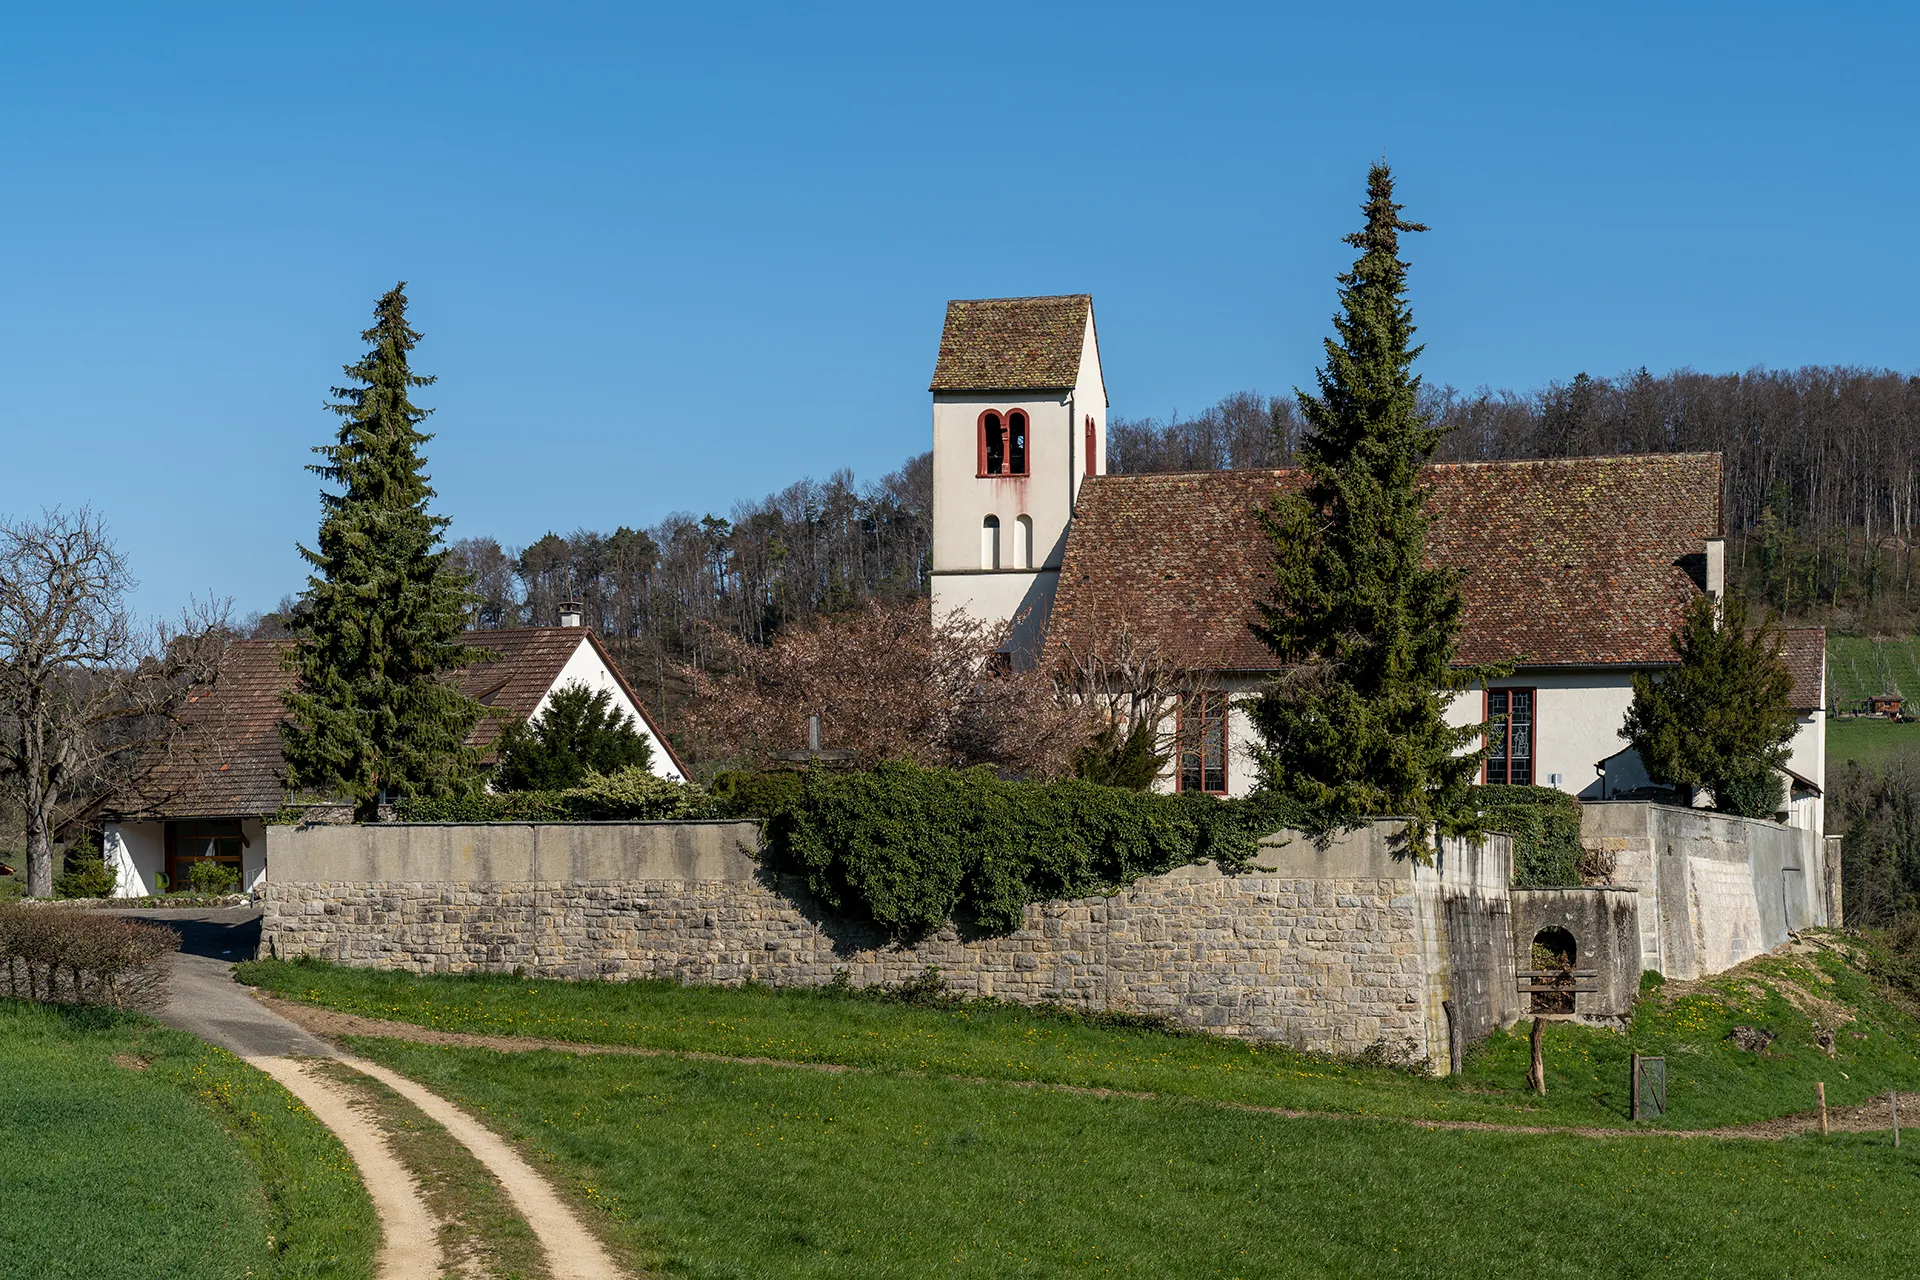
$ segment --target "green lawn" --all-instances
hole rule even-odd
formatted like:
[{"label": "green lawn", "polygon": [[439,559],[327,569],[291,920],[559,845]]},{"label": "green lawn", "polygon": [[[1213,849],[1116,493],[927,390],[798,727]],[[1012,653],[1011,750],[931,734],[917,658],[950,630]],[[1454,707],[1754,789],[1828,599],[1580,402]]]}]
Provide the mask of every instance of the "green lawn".
[{"label": "green lawn", "polygon": [[[1825,1081],[1836,1106],[1892,1088],[1920,1089],[1920,1025],[1876,994],[1878,988],[1831,951],[1816,955],[1762,959],[1679,1000],[1660,995],[1640,1002],[1630,1035],[1558,1023],[1549,1028],[1545,1053],[1554,1087],[1543,1101],[1525,1091],[1526,1039],[1523,1029],[1496,1035],[1471,1056],[1464,1077],[1444,1081],[1217,1038],[1124,1028],[989,1001],[933,1008],[822,991],[682,986],[663,982],[600,984],[485,977],[420,977],[305,963],[259,962],[239,967],[243,980],[322,1006],[446,1030],[513,1035],[997,1080],[1026,1080],[1350,1114],[1626,1126],[1628,1054],[1635,1050],[1669,1057],[1671,1112],[1660,1124],[1684,1128],[1738,1123],[1808,1110],[1815,1080]],[[1740,1024],[1765,1025],[1778,1037],[1763,1060],[1724,1039]],[[1832,1060],[1816,1045],[1815,1009],[1839,1030]]]},{"label": "green lawn", "polygon": [[1920,723],[1898,723],[1880,719],[1858,717],[1830,719],[1826,724],[1829,778],[1841,763],[1850,761],[1878,770],[1900,758],[1920,762]]},{"label": "green lawn", "polygon": [[354,1047],[482,1114],[569,1183],[620,1254],[663,1275],[710,1278],[817,1277],[1225,1276],[1262,1277],[1860,1276],[1906,1274],[1920,1240],[1920,1152],[1895,1152],[1881,1134],[1775,1143],[1452,1132],[1381,1120],[1291,1120],[1177,1099],[1098,1098],[984,1082],[864,1072],[830,1073],[667,1057],[512,1054],[366,1039]]},{"label": "green lawn", "polygon": [[288,1093],[232,1056],[146,1019],[95,1009],[73,1010],[0,999],[0,1276],[29,1280],[167,1277],[171,1280],[232,1280],[240,1276],[353,1280],[371,1275],[377,1232],[371,1205],[344,1150]]}]

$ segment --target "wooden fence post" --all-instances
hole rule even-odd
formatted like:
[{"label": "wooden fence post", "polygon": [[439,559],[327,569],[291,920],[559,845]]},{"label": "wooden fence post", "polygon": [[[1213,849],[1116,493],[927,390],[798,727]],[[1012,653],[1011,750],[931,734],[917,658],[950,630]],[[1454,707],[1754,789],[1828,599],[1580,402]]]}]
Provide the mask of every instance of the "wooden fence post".
[{"label": "wooden fence post", "polygon": [[1890,1113],[1894,1148],[1898,1149],[1900,1145],[1900,1135],[1897,1096],[1897,1090],[1889,1089],[1889,1095]]},{"label": "wooden fence post", "polygon": [[1828,1135],[1829,1129],[1824,1082],[1816,1082],[1815,1087],[1818,1109],[1819,1131],[1823,1137]]},{"label": "wooden fence post", "polygon": [[1543,1045],[1544,1017],[1536,1016],[1530,1033],[1530,1057],[1529,1080],[1535,1091],[1542,1096],[1547,1094],[1543,1055]]}]

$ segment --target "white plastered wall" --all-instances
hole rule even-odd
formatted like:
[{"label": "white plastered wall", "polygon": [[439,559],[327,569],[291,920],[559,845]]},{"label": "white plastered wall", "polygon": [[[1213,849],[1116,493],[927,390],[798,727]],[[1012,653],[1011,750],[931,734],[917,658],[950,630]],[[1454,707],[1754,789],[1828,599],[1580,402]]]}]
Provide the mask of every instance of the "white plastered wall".
[{"label": "white plastered wall", "polygon": [[627,694],[583,630],[580,642],[551,687],[539,702],[531,718],[538,719],[545,711],[555,691],[570,684],[581,684],[594,691],[605,690],[610,694],[613,706],[631,716],[637,729],[649,742],[652,748],[651,772],[662,778],[677,782],[685,780],[673,763],[671,755],[653,731],[640,709]]},{"label": "white plastered wall", "polygon": [[143,897],[155,892],[157,874],[165,870],[165,845],[164,822],[147,822],[104,823],[102,844],[104,858],[115,870],[117,881],[115,897]]}]

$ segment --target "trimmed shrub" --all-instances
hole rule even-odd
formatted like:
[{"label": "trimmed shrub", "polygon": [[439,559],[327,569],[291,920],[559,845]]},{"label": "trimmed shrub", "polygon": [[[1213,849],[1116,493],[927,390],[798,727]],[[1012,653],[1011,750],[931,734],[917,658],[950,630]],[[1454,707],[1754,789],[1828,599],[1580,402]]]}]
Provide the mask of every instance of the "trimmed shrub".
[{"label": "trimmed shrub", "polygon": [[123,1008],[151,1009],[165,1002],[167,969],[165,958],[179,948],[178,934],[164,927],[83,910],[11,905],[0,906],[0,965],[4,965],[6,993],[12,997],[53,1003],[100,1004]]},{"label": "trimmed shrub", "polygon": [[218,896],[236,892],[239,884],[239,872],[231,866],[212,861],[203,860],[194,862],[189,868],[187,876],[188,888],[194,894],[206,896]]},{"label": "trimmed shrub", "polygon": [[90,836],[74,842],[64,855],[62,872],[54,880],[54,893],[57,898],[70,899],[103,898],[112,896],[119,882],[116,870],[106,863],[98,846]]},{"label": "trimmed shrub", "polygon": [[723,773],[714,779],[711,791],[714,816],[769,820],[803,795],[804,774],[789,770],[762,772],[734,771]]},{"label": "trimmed shrub", "polygon": [[466,796],[401,798],[395,805],[396,818],[404,822],[513,822],[644,821],[707,817],[714,807],[706,792],[694,785],[667,781],[642,768],[628,768],[610,775],[589,774],[580,786],[558,791],[482,792]]},{"label": "trimmed shrub", "polygon": [[809,772],[769,822],[768,859],[775,868],[802,875],[813,895],[842,916],[872,921],[897,937],[920,935],[952,919],[995,933],[1017,928],[1027,904],[1114,892],[1140,878],[1208,860],[1231,874],[1245,869],[1263,836],[1295,824],[1286,803],[1268,795],[1229,801],[1206,795],[1138,793],[1072,779],[1044,784],[1002,781],[987,767],[954,772],[892,761],[862,773]]},{"label": "trimmed shrub", "polygon": [[1517,887],[1568,887],[1581,885],[1580,801],[1554,788],[1537,786],[1485,785],[1474,788],[1473,796],[1480,806],[1486,831],[1506,833],[1513,838],[1513,884]]}]

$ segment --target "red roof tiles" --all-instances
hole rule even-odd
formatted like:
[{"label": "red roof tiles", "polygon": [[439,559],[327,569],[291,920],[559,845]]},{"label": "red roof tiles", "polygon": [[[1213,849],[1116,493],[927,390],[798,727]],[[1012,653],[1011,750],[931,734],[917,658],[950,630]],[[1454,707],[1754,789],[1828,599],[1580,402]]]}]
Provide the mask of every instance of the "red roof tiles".
[{"label": "red roof tiles", "polygon": [[[1465,608],[1460,660],[1469,663],[1511,661],[1527,666],[1651,665],[1671,661],[1670,638],[1687,603],[1703,586],[1705,542],[1721,533],[1719,454],[1689,454],[1435,465],[1423,474],[1429,493],[1428,561],[1461,569]],[[1271,587],[1269,547],[1255,512],[1277,494],[1302,488],[1304,472],[1282,470],[1100,476],[1086,479],[1068,536],[1048,641],[1083,652],[1102,643],[1122,622],[1171,661],[1196,669],[1259,671],[1275,669],[1275,659],[1248,629],[1254,605]]]},{"label": "red roof tiles", "polygon": [[[281,696],[294,677],[281,663],[291,641],[249,640],[229,644],[217,680],[192,695],[182,715],[184,729],[166,756],[143,774],[139,785],[112,799],[104,810],[125,817],[212,817],[271,813],[287,801],[278,727],[286,714]],[[529,718],[582,643],[592,644],[683,777],[686,771],[597,636],[585,628],[548,627],[465,633],[462,642],[497,653],[497,659],[467,667],[453,677],[458,687],[503,715],[483,718],[469,738],[470,745],[489,747],[508,720]]]},{"label": "red roof tiles", "polygon": [[1087,322],[1091,309],[1090,294],[1059,296],[950,301],[930,391],[960,391],[1064,390],[1077,384]]}]

